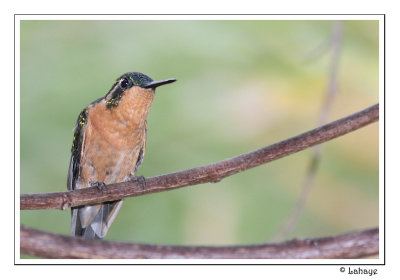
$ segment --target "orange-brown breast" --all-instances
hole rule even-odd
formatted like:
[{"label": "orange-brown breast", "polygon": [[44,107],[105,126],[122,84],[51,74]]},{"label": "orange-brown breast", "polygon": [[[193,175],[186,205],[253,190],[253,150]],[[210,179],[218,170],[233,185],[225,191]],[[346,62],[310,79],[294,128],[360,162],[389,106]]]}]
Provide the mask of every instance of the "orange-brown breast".
[{"label": "orange-brown breast", "polygon": [[84,139],[84,145],[81,163],[81,175],[77,182],[80,187],[88,187],[90,182],[103,182],[107,184],[125,181],[129,175],[133,175],[140,150],[143,146],[145,139],[145,123],[148,112],[154,97],[154,91],[151,89],[143,89],[139,87],[133,87],[124,94],[116,107],[109,109],[106,108],[106,100],[103,100],[88,107],[88,119]]}]

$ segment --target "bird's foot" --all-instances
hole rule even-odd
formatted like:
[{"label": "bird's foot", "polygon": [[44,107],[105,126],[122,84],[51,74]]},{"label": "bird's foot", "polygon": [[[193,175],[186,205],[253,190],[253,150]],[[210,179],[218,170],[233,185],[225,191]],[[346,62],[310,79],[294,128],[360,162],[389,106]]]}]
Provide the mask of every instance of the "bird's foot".
[{"label": "bird's foot", "polygon": [[90,185],[93,187],[97,187],[100,192],[101,190],[101,193],[103,196],[104,188],[106,185],[105,183],[100,181],[95,181],[97,182],[90,182]]},{"label": "bird's foot", "polygon": [[133,175],[129,176],[129,181],[132,181],[140,183],[141,185],[142,190],[144,190],[146,186],[146,181],[144,176],[136,176]]}]

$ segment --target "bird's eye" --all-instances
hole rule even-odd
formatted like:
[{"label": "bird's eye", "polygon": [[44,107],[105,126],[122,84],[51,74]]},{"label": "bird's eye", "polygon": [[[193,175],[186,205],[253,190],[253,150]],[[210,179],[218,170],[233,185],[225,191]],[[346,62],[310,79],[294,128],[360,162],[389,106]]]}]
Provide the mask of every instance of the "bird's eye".
[{"label": "bird's eye", "polygon": [[120,87],[123,89],[125,89],[129,87],[129,82],[128,80],[124,78],[124,80],[123,78],[120,82]]}]

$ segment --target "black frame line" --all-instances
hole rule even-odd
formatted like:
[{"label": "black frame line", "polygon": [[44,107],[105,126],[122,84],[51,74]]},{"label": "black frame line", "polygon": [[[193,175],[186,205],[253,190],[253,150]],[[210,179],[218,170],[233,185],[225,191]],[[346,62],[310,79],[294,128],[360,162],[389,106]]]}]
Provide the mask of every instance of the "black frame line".
[{"label": "black frame line", "polygon": [[[245,265],[270,266],[321,266],[325,265],[334,266],[344,266],[348,267],[355,266],[386,266],[386,112],[385,108],[386,102],[386,14],[14,14],[14,265],[92,265],[131,265],[138,266],[165,265],[169,266],[182,265],[198,265],[203,266],[210,265],[214,266],[219,265],[227,266],[232,265],[237,265],[241,266]],[[16,134],[15,124],[16,124],[15,118],[16,98],[16,69],[15,65],[16,49],[16,16],[150,16],[244,16],[242,15],[250,16],[294,16],[298,15],[305,16],[361,16],[365,15],[370,16],[383,16],[383,29],[383,98],[384,102],[383,107],[384,120],[383,125],[383,149],[384,153],[383,158],[383,204],[384,202],[383,211],[384,226],[383,237],[383,263],[372,264],[364,263],[351,264],[341,263],[307,263],[303,264],[295,263],[281,263],[277,264],[271,263],[189,263],[150,263],[146,264],[132,263],[128,264],[106,263],[102,264],[84,263],[68,263],[52,264],[48,263],[34,264],[26,264],[16,263],[16,253],[15,249],[16,235],[16,207],[15,203],[16,193],[16,163],[15,158],[16,144],[15,140]]]}]

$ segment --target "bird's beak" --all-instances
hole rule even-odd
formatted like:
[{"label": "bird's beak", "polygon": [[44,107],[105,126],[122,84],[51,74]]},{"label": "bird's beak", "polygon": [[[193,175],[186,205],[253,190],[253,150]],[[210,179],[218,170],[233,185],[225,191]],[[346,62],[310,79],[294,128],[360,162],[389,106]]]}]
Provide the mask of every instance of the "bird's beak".
[{"label": "bird's beak", "polygon": [[159,86],[171,83],[176,81],[176,79],[166,79],[168,80],[158,81],[153,81],[143,86],[143,88],[149,88],[154,89]]}]

